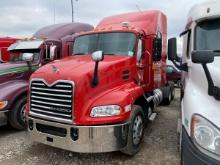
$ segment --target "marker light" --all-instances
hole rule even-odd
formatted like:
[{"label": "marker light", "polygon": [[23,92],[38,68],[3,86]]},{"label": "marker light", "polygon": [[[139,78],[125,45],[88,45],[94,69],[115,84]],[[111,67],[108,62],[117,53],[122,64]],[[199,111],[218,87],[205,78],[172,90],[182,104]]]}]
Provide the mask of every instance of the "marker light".
[{"label": "marker light", "polygon": [[9,101],[0,101],[0,110],[1,110],[7,106],[8,102]]}]

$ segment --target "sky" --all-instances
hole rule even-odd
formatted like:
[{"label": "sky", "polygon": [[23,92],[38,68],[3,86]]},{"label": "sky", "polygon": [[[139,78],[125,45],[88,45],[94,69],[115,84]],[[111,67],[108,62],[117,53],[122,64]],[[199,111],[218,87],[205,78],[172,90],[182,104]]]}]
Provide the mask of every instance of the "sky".
[{"label": "sky", "polygon": [[[152,0],[154,1],[146,0],[80,0],[74,0],[74,20],[77,22],[84,22],[96,26],[100,20],[104,17],[127,12],[137,11],[142,10],[140,11],[155,9],[163,11],[167,15],[168,19],[168,37],[177,37],[183,30],[187,19],[187,15],[191,7],[196,4],[206,1],[212,1],[210,0]],[[21,37],[31,37],[33,33],[44,26],[56,23],[70,22],[72,21],[71,12],[71,0],[6,0],[8,1],[2,0],[0,2],[0,36]],[[178,49],[180,49],[182,44],[181,40],[178,40]]]}]

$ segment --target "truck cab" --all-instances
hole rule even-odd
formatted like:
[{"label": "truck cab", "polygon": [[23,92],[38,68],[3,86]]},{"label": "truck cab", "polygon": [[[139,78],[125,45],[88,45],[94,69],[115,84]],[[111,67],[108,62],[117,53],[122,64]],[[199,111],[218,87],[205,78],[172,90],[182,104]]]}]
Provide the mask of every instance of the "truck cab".
[{"label": "truck cab", "polygon": [[[8,49],[10,53],[10,61],[6,63],[0,65],[0,126],[4,125],[8,122],[16,129],[25,129],[25,123],[24,112],[27,100],[28,81],[32,73],[36,70],[42,66],[51,62],[51,61],[58,60],[67,56],[69,56],[69,52],[68,48],[72,47],[72,43],[76,34],[85,31],[91,30],[94,28],[88,24],[78,23],[70,23],[66,24],[58,24],[45,27],[36,32],[31,39],[27,39],[19,41],[11,45]],[[56,33],[62,31],[58,34]]]},{"label": "truck cab", "polygon": [[[180,136],[181,160],[182,164],[220,164],[220,113],[219,109],[220,103],[220,81],[219,77],[220,51],[219,37],[220,33],[220,14],[219,10],[220,6],[220,2],[210,2],[197,5],[192,8],[189,14],[185,30],[181,35],[183,38],[184,48],[183,50],[182,65],[179,66],[182,71],[182,80],[181,109],[181,113]],[[175,39],[169,39],[169,59],[175,62],[176,56],[176,46]]]},{"label": "truck cab", "polygon": [[8,50],[8,47],[12,44],[19,40],[20,40],[20,39],[9,37],[4,37],[0,38],[0,63],[4,63],[9,61],[10,59],[10,54]]},{"label": "truck cab", "polygon": [[30,81],[29,99],[26,111],[26,115],[28,126],[28,133],[31,140],[56,147],[76,152],[89,153],[111,152],[119,150],[128,155],[135,155],[140,149],[145,127],[155,118],[154,108],[163,100],[170,103],[172,97],[172,86],[167,83],[165,70],[166,66],[167,26],[166,17],[161,11],[146,11],[142,12],[128,13],[104,18],[93,31],[83,33],[76,37],[74,42],[72,54],[73,55],[59,61],[55,61],[46,65],[38,70],[31,76]]}]

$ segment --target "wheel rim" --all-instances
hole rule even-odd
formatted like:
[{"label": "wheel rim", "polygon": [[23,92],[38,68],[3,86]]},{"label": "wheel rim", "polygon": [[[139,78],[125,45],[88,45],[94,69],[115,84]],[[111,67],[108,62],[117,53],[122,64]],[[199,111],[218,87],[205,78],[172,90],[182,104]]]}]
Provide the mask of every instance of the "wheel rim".
[{"label": "wheel rim", "polygon": [[20,115],[20,119],[21,117],[22,122],[25,122],[25,110],[26,104],[22,105],[24,106],[21,106]]},{"label": "wheel rim", "polygon": [[143,131],[143,121],[141,116],[137,116],[134,121],[133,130],[133,141],[134,145],[138,145],[140,142],[142,137]]}]

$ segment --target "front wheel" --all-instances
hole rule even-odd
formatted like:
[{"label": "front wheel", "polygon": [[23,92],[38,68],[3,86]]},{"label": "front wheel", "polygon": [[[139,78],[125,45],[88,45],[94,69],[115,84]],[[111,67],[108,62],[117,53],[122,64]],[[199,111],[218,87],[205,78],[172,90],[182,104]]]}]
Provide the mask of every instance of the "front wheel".
[{"label": "front wheel", "polygon": [[25,109],[27,100],[26,97],[22,97],[22,98],[18,100],[15,104],[15,105],[11,111],[9,113],[9,122],[13,128],[18,129],[16,130],[21,130],[25,129]]},{"label": "front wheel", "polygon": [[131,118],[131,122],[129,128],[127,143],[127,146],[122,150],[120,151],[123,152],[125,154],[133,156],[134,155],[139,151],[141,146],[140,145],[142,141],[144,133],[144,114],[142,108],[139,106],[134,106],[132,111]]}]

